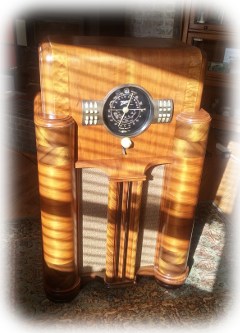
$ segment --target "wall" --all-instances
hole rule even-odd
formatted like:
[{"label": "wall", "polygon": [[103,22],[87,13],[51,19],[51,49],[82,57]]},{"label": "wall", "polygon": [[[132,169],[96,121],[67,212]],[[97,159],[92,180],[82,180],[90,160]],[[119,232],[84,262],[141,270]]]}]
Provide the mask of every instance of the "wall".
[{"label": "wall", "polygon": [[145,2],[145,4],[139,6],[137,10],[135,5],[129,6],[126,11],[126,22],[125,35],[131,37],[143,37],[166,38],[174,38],[178,39],[180,30],[181,10],[181,6],[179,1],[171,0],[164,4],[163,3],[159,4],[159,1],[154,1],[150,3]]}]

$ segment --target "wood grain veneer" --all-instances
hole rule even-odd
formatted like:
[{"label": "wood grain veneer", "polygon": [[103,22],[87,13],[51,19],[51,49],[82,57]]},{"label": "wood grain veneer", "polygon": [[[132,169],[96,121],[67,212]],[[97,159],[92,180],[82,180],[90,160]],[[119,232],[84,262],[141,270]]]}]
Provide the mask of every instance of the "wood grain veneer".
[{"label": "wood grain veneer", "polygon": [[112,282],[115,280],[116,276],[117,249],[117,227],[119,207],[120,188],[120,184],[116,182],[109,182],[109,190],[108,211],[107,234],[107,238],[106,261],[106,282]]},{"label": "wood grain veneer", "polygon": [[126,278],[133,279],[134,279],[135,275],[135,265],[137,245],[139,225],[139,220],[141,200],[142,186],[142,181],[137,181],[139,182],[132,182],[131,186],[130,201],[129,223],[128,234],[128,243],[126,257]]},{"label": "wood grain veneer", "polygon": [[[76,265],[77,245],[75,217],[80,208],[75,199],[79,194],[76,189],[74,168],[97,168],[107,172],[109,180],[105,283],[109,288],[132,285],[136,282],[136,260],[142,187],[146,172],[149,168],[159,164],[167,164],[166,168],[160,212],[160,221],[154,267],[140,267],[137,274],[154,274],[155,278],[166,285],[172,286],[184,283],[187,273],[186,262],[189,249],[193,219],[201,175],[210,118],[204,110],[199,111],[206,63],[206,57],[199,49],[175,40],[168,39],[76,37],[48,36],[42,42],[39,49],[41,92],[35,99],[35,112],[43,234],[44,280],[46,293],[51,299],[60,300],[68,299],[76,295],[80,279]],[[82,100],[103,100],[109,91],[118,86],[127,83],[142,86],[155,99],[173,99],[174,113],[171,123],[163,124],[151,124],[146,131],[133,138],[131,148],[126,149],[126,155],[122,155],[121,139],[110,134],[102,125],[82,126]],[[57,269],[64,278],[54,281]],[[100,274],[92,274],[88,276],[84,275],[84,282]]]},{"label": "wood grain veneer", "polygon": [[77,269],[76,253],[76,205],[75,201],[76,195],[74,192],[75,188],[75,170],[74,165],[75,143],[75,125],[72,117],[65,117],[62,119],[60,117],[45,118],[40,112],[40,95],[38,94],[35,99],[35,121],[37,152],[39,189],[40,198],[42,229],[43,255],[44,279],[44,286],[47,296],[51,299],[58,302],[69,300],[75,297],[78,292],[80,284],[80,280]]},{"label": "wood grain veneer", "polygon": [[[208,113],[201,109],[199,112],[192,113],[184,112],[177,117],[176,128],[174,138],[174,145],[173,154],[175,158],[174,161],[166,170],[165,180],[163,185],[165,190],[160,210],[159,233],[156,251],[154,274],[156,279],[165,285],[179,285],[183,284],[187,276],[188,272],[187,262],[192,232],[195,209],[197,202],[206,147],[209,128],[211,119]],[[193,145],[202,148],[200,149],[192,149]],[[181,144],[179,148],[179,140],[181,140]]]},{"label": "wood grain veneer", "polygon": [[123,182],[122,200],[121,215],[121,223],[120,236],[119,255],[118,272],[118,276],[121,280],[124,276],[125,269],[124,265],[125,257],[126,239],[126,235],[127,219],[128,218],[127,213],[127,204],[129,189],[129,182]]}]

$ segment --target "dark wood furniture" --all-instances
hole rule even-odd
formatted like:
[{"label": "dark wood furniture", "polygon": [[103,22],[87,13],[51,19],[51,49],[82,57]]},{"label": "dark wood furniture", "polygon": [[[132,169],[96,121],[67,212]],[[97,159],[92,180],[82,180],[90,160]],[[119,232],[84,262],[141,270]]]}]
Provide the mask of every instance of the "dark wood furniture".
[{"label": "dark wood furniture", "polygon": [[182,41],[191,45],[198,47],[206,53],[209,62],[205,78],[202,102],[202,107],[211,112],[212,121],[211,126],[217,128],[240,132],[240,119],[223,116],[220,111],[223,106],[230,106],[233,110],[240,105],[240,75],[223,72],[215,71],[211,64],[215,63],[223,63],[226,48],[240,49],[240,30],[238,12],[239,14],[239,6],[234,1],[228,0],[226,2],[222,1],[222,8],[218,8],[218,16],[216,15],[217,11],[217,1],[213,0],[205,0],[201,1],[193,0],[187,0],[185,4],[185,11],[184,15]]},{"label": "dark wood furniture", "polygon": [[[193,225],[194,214],[198,196],[206,145],[211,118],[207,112],[200,108],[206,61],[205,55],[198,49],[179,41],[167,39],[74,37],[48,36],[43,40],[39,49],[40,65],[41,93],[37,94],[34,107],[36,131],[38,167],[43,241],[43,260],[44,286],[47,296],[54,301],[68,301],[77,295],[81,281],[99,276],[104,278],[108,288],[134,285],[137,275],[154,275],[156,281],[167,287],[177,287],[183,284],[188,274],[187,263]],[[106,95],[114,88],[123,84],[135,84],[146,89],[154,100],[172,99],[174,107],[172,122],[166,123],[153,123],[143,132],[132,138],[132,146],[126,149],[126,154],[122,153],[121,139],[109,133],[103,125],[83,125],[83,101],[103,101]],[[81,235],[81,214],[79,169],[92,167],[100,169],[108,173],[109,181],[106,250],[106,268],[104,272],[82,274],[79,262],[82,255],[79,244]],[[146,172],[151,166],[166,164],[161,200],[158,234],[156,241],[155,261],[149,266],[136,268],[136,253],[138,238],[142,185],[146,178]],[[155,105],[155,112],[159,112]]]}]

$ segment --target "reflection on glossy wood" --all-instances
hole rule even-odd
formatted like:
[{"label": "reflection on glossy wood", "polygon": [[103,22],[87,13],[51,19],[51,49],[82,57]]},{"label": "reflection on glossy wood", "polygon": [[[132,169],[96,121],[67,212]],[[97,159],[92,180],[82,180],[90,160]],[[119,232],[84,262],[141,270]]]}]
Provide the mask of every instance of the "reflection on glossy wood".
[{"label": "reflection on glossy wood", "polygon": [[[73,121],[68,117],[66,122],[55,119],[46,119],[44,124],[44,117],[36,112],[35,117],[37,148],[39,187],[41,210],[43,253],[44,281],[45,291],[49,298],[59,302],[69,300],[76,296],[79,288],[80,282],[77,271],[76,254],[75,256],[76,211],[75,196],[74,192],[75,186],[74,149],[75,126]],[[40,95],[37,95],[35,102],[36,108],[34,109],[39,111]]]},{"label": "reflection on glossy wood", "polygon": [[203,86],[202,82],[206,60],[200,49],[194,48],[188,45],[172,39],[120,38],[74,37],[48,36],[40,48],[40,60],[43,76],[42,98],[44,105],[44,112],[48,114],[60,114],[71,115],[77,123],[78,129],[78,154],[77,161],[82,162],[93,162],[104,159],[115,160],[119,158],[120,139],[108,133],[103,126],[82,126],[82,100],[103,100],[107,93],[115,87],[124,83],[132,83],[144,87],[154,99],[169,98],[174,99],[174,117],[171,123],[162,125],[153,124],[142,134],[134,138],[134,148],[129,150],[129,154],[127,158],[134,157],[138,158],[147,156],[152,159],[171,155],[176,116],[183,111],[192,111],[199,110]]},{"label": "reflection on glossy wood", "polygon": [[116,182],[110,182],[109,185],[108,214],[107,235],[106,263],[106,282],[113,282],[116,277],[116,273],[117,241],[117,235],[119,204],[119,198],[120,184]]},{"label": "reflection on glossy wood", "polygon": [[[186,263],[190,242],[193,217],[197,198],[210,118],[205,111],[197,112],[200,106],[206,62],[206,56],[198,49],[175,40],[150,39],[76,37],[47,36],[39,48],[41,80],[41,101],[39,94],[35,100],[35,112],[43,233],[44,277],[45,289],[49,298],[57,300],[69,299],[76,295],[79,284],[77,272],[76,257],[81,255],[76,249],[76,189],[74,168],[94,167],[105,171],[109,176],[109,185],[105,282],[108,288],[131,285],[136,282],[136,257],[142,189],[142,183],[146,178],[145,172],[151,167],[160,164],[167,164],[163,192],[160,215],[160,223],[156,250],[155,269],[147,267],[138,270],[139,274],[148,273],[167,285],[174,285],[183,283],[187,273]],[[173,99],[174,107],[174,114],[172,122],[168,124],[153,124],[144,132],[132,139],[132,147],[126,150],[126,155],[122,155],[121,139],[112,135],[102,126],[82,126],[82,100],[103,100],[110,90],[125,83],[140,85],[149,92],[153,99]],[[75,124],[77,129],[75,138]]]},{"label": "reflection on glossy wood", "polygon": [[138,181],[140,182],[133,182],[131,187],[130,202],[129,222],[128,237],[127,255],[126,262],[126,278],[133,279],[134,279],[135,275],[135,267],[136,255],[137,245],[139,226],[139,220],[141,200],[142,188],[142,181]]},{"label": "reflection on glossy wood", "polygon": [[[139,217],[141,204],[142,182],[131,182],[133,183],[124,182],[122,187],[119,182],[114,182],[110,181],[109,186],[108,216],[107,239],[106,264],[106,281],[109,287],[111,283],[117,283],[115,282],[126,284],[126,282],[134,282],[135,276],[136,255],[139,224]],[[119,207],[119,201],[122,197],[122,205]],[[118,263],[117,262],[117,255],[119,252]],[[119,242],[119,250],[117,246]],[[118,227],[121,222],[120,228]],[[119,228],[120,230],[120,236],[119,233]]]},{"label": "reflection on glossy wood", "polygon": [[126,237],[127,218],[127,203],[129,187],[129,183],[124,181],[123,186],[122,198],[121,217],[121,223],[120,236],[119,255],[118,274],[119,279],[123,278],[125,270],[124,264],[125,260]]},{"label": "reflection on glossy wood", "polygon": [[[156,249],[155,266],[154,272],[155,278],[166,286],[176,285],[180,285],[184,283],[188,273],[187,262],[193,225],[193,221],[198,195],[207,140],[207,136],[211,119],[208,113],[202,110],[194,113],[182,113],[177,118],[173,153],[175,157],[174,161],[166,170],[164,185],[164,197],[162,198],[158,241]],[[192,144],[201,148],[192,151]],[[179,139],[184,143],[179,146]]]}]

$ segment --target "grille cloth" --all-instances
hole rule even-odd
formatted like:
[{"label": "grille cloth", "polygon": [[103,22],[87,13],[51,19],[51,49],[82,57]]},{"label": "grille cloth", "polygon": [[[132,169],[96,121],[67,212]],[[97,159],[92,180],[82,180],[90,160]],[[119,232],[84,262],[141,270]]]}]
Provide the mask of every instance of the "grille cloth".
[{"label": "grille cloth", "polygon": [[[106,245],[107,223],[108,184],[108,175],[104,172],[97,169],[90,168],[86,169],[82,169],[80,176],[80,187],[82,195],[81,202],[82,232],[80,244],[80,253],[82,253],[80,260],[80,265],[82,273],[92,272],[105,270],[106,264]],[[160,165],[149,169],[146,174],[148,179],[143,183],[143,189],[141,205],[140,222],[139,230],[138,247],[136,262],[136,267],[154,264],[154,258],[157,233],[161,193],[164,169],[164,165]]]}]

